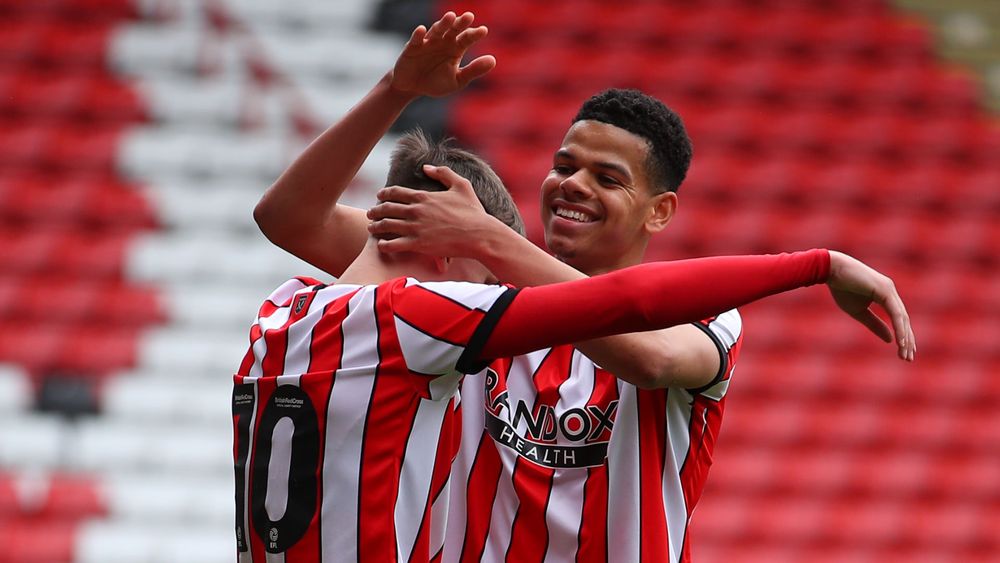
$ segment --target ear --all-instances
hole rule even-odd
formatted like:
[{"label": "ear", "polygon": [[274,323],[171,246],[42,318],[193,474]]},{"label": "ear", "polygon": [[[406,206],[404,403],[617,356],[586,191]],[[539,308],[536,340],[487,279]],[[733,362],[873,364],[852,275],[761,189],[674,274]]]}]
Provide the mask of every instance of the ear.
[{"label": "ear", "polygon": [[661,231],[666,227],[674,215],[676,211],[678,203],[677,194],[674,192],[666,192],[653,196],[651,203],[651,207],[645,223],[645,228],[648,233],[652,235]]}]

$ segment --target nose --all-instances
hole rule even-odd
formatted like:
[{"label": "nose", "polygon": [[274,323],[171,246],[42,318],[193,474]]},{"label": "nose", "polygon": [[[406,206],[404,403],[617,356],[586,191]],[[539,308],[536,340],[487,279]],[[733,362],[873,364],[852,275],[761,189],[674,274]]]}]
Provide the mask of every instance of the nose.
[{"label": "nose", "polygon": [[592,194],[585,177],[586,171],[581,169],[563,179],[560,183],[560,188],[566,195],[568,199],[576,199],[576,200],[589,198]]}]

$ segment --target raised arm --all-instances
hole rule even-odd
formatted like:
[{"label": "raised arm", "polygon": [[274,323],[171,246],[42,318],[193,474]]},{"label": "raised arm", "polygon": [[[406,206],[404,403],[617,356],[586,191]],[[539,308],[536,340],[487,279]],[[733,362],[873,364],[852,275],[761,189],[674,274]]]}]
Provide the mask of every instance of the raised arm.
[{"label": "raised arm", "polygon": [[475,16],[467,12],[459,16],[449,12],[427,29],[423,26],[416,27],[394,66],[365,97],[340,120],[317,137],[264,194],[254,211],[254,217],[262,232],[276,245],[337,277],[360,252],[367,239],[365,211],[336,204],[375,145],[410,102],[421,95],[444,96],[464,88],[469,82],[485,74],[496,65],[493,56],[482,56],[461,67],[461,60],[468,48],[488,34],[486,27],[471,27]]}]

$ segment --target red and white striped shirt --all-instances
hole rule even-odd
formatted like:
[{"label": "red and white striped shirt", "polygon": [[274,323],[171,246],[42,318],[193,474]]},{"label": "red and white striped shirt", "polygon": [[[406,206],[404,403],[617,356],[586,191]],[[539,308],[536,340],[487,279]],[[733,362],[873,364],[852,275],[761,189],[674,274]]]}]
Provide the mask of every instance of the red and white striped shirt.
[{"label": "red and white striped shirt", "polygon": [[[633,561],[683,554],[686,521],[702,487],[732,363],[723,361],[722,380],[698,394],[679,389],[639,393],[565,347],[526,353],[545,345],[681,324],[777,292],[827,279],[830,254],[816,250],[788,255],[716,258],[641,265],[583,280],[520,290],[458,282],[421,283],[401,278],[375,286],[325,285],[302,277],[287,282],[265,302],[251,331],[251,346],[234,380],[233,413],[239,561],[422,561],[442,555],[444,521],[457,523],[447,533],[461,542],[460,551],[494,560],[552,557]],[[464,441],[461,471],[449,479],[449,464],[458,445],[454,395],[463,374],[478,371],[477,358],[521,355],[512,361],[499,360],[480,386],[466,386],[473,400],[468,422],[483,430]],[[720,341],[723,355],[735,355],[739,339],[738,315],[727,313],[708,323],[707,333]],[[449,484],[459,487],[456,519],[447,518]],[[640,534],[640,523],[664,532]],[[709,287],[698,280],[719,279]]]},{"label": "red and white striped shirt", "polygon": [[733,310],[698,324],[718,345],[723,362],[717,380],[699,391],[676,388],[643,390],[614,377],[571,346],[560,346],[493,363],[485,378],[467,378],[462,385],[462,444],[450,477],[451,502],[443,561],[525,562],[529,561],[634,562],[689,561],[688,522],[703,489],[720,427],[726,393],[742,341],[740,315]]},{"label": "red and white striped shirt", "polygon": [[251,330],[251,345],[234,380],[233,409],[238,558],[239,562],[426,561],[442,547],[446,513],[445,485],[458,442],[459,420],[454,397],[463,373],[483,369],[471,366],[486,335],[476,329],[505,308],[509,288],[457,282],[420,283],[412,279],[398,279],[375,286],[325,285],[308,278],[295,278],[282,285],[265,301]]}]

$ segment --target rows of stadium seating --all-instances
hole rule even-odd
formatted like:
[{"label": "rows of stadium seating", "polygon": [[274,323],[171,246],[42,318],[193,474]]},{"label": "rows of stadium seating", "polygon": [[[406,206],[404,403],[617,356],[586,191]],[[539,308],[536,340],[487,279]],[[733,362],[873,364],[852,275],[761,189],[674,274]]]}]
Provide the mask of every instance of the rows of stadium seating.
[{"label": "rows of stadium seating", "polygon": [[[252,204],[316,129],[344,112],[391,62],[403,40],[364,32],[373,6],[363,1],[325,3],[274,1],[226,3],[197,0],[47,0],[35,2],[0,1],[0,168],[0,377],[0,525],[8,539],[0,562],[231,561],[232,555],[230,376],[245,348],[247,324],[261,297],[292,273],[317,274],[267,243],[251,223]],[[364,205],[384,172],[391,140],[381,144],[346,199]]]},{"label": "rows of stadium seating", "polygon": [[[572,113],[585,96],[608,85],[641,86],[681,111],[696,143],[696,161],[681,193],[681,211],[649,258],[782,250],[821,245],[843,248],[892,273],[909,304],[919,336],[919,363],[907,366],[832,308],[822,289],[804,291],[745,309],[747,337],[708,489],[695,516],[694,556],[703,561],[986,560],[1000,551],[1000,488],[992,477],[1000,436],[989,417],[998,403],[1000,288],[997,282],[1000,129],[981,109],[977,80],[936,60],[926,23],[895,11],[885,0],[737,0],[528,2],[489,0],[472,6],[492,32],[483,50],[498,55],[499,67],[449,108],[452,134],[486,154],[513,190],[537,240],[537,187]],[[249,219],[254,202],[310,135],[340,115],[389,67],[405,38],[365,31],[377,6],[364,0],[38,0],[2,0],[0,12],[0,258],[0,523],[8,539],[0,562],[232,561],[229,377],[246,344],[245,327],[261,297],[286,276],[316,272],[268,245]],[[364,206],[384,174],[391,140],[380,144],[346,199]]]}]

